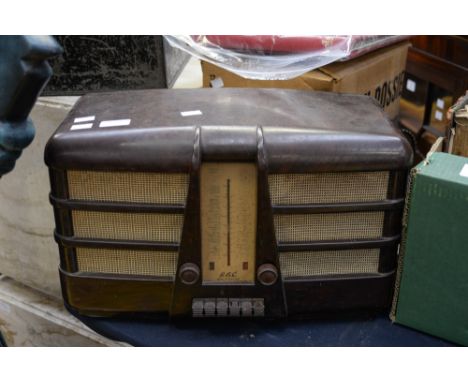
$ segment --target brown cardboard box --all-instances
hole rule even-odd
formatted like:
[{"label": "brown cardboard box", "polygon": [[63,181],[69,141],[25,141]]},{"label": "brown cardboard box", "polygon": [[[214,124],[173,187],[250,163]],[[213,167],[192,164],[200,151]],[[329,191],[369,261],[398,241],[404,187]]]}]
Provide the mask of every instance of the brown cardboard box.
[{"label": "brown cardboard box", "polygon": [[217,83],[221,83],[225,87],[283,88],[328,91],[343,93],[368,94],[376,98],[384,108],[390,118],[396,118],[399,110],[399,98],[402,90],[406,60],[409,43],[405,41],[386,48],[381,49],[349,61],[333,63],[289,80],[249,80],[207,62],[202,62],[203,80],[203,87],[210,87],[213,80],[218,79]]},{"label": "brown cardboard box", "polygon": [[[468,103],[463,107],[456,111],[455,116],[455,132],[453,138],[453,147],[452,154],[468,157]],[[467,94],[465,102],[468,102],[468,96]]]}]

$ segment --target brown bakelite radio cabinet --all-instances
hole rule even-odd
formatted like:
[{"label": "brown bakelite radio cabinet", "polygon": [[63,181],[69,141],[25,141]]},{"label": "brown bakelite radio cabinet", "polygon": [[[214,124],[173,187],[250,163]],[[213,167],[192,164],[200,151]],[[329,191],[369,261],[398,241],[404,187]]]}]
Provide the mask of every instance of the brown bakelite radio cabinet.
[{"label": "brown bakelite radio cabinet", "polygon": [[92,94],[82,97],[47,144],[45,159],[50,169],[51,189],[50,200],[54,208],[56,224],[55,236],[60,252],[60,275],[65,303],[70,310],[88,316],[106,316],[136,314],[153,317],[303,317],[324,313],[337,314],[357,310],[380,310],[388,308],[392,296],[407,172],[412,160],[412,152],[404,137],[391,124],[374,100],[364,96],[276,89],[198,89],[132,91]]}]

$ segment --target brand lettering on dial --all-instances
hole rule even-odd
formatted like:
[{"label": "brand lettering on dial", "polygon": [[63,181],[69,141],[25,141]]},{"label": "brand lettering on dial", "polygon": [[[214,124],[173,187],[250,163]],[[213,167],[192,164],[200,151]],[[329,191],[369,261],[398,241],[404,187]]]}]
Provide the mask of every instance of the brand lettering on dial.
[{"label": "brand lettering on dial", "polygon": [[218,277],[218,279],[235,278],[237,278],[238,277],[237,272],[221,272]]}]

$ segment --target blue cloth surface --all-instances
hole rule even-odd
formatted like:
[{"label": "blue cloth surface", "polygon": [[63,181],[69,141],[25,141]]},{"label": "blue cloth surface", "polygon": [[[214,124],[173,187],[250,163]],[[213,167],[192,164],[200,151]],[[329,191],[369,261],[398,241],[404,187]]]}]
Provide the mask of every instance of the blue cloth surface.
[{"label": "blue cloth surface", "polygon": [[382,314],[375,317],[359,318],[343,320],[315,320],[272,322],[233,320],[188,320],[175,322],[128,319],[90,318],[75,314],[78,318],[95,331],[114,340],[123,341],[135,346],[454,346],[451,343],[396,324],[392,323],[386,314]]}]

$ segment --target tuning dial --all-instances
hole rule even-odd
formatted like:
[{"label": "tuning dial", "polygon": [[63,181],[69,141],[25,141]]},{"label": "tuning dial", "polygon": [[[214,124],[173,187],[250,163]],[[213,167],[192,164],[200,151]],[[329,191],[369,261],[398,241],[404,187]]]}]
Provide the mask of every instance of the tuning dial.
[{"label": "tuning dial", "polygon": [[272,285],[276,282],[278,277],[278,273],[277,269],[274,265],[270,264],[263,264],[258,268],[257,273],[257,277],[260,283],[263,285],[267,286]]},{"label": "tuning dial", "polygon": [[199,267],[195,264],[191,263],[184,263],[180,268],[179,272],[179,276],[182,282],[183,283],[187,285],[191,285],[196,283],[199,279],[200,275],[200,271]]}]

